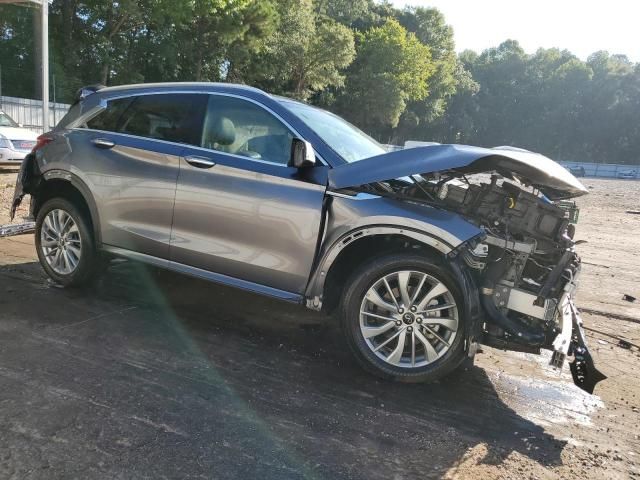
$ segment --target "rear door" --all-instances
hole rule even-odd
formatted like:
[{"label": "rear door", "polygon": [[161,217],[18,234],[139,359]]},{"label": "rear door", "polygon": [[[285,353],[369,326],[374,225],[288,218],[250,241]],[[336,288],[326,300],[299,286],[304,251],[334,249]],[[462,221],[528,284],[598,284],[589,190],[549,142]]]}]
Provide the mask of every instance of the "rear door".
[{"label": "rear door", "polygon": [[183,94],[161,93],[114,99],[109,101],[105,110],[87,122],[87,129],[76,129],[72,135],[83,135],[85,141],[80,142],[88,152],[76,152],[75,157],[81,159],[91,158],[84,171],[89,171],[89,179],[99,210],[102,240],[104,244],[168,260],[170,235],[176,186],[180,165],[180,156],[186,143],[200,142],[203,114],[206,103],[206,94]]},{"label": "rear door", "polygon": [[200,148],[185,148],[177,186],[170,256],[174,262],[289,292],[302,293],[308,280],[318,239],[328,167],[322,165],[303,171],[287,166],[290,156],[292,139],[298,135],[272,112],[252,101],[232,96],[212,94],[208,102]]}]

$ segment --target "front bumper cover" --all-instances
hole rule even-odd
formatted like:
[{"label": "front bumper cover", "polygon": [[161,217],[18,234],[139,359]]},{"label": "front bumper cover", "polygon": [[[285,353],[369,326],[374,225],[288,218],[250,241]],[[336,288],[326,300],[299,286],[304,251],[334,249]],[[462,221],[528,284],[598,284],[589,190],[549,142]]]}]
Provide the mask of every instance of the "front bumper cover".
[{"label": "front bumper cover", "polygon": [[586,344],[586,340],[583,328],[583,322],[570,294],[566,294],[562,299],[560,307],[560,320],[562,327],[561,331],[553,342],[553,353],[550,364],[557,368],[562,368],[565,360],[569,356],[570,369],[575,385],[587,392],[592,394],[597,383],[608,378],[596,368]]}]

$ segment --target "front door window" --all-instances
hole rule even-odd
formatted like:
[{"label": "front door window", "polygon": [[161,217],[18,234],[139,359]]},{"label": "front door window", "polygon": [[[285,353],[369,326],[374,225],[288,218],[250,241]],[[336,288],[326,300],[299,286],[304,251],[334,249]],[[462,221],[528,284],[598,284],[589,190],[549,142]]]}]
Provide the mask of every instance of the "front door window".
[{"label": "front door window", "polygon": [[202,147],[249,158],[278,164],[287,165],[289,161],[293,136],[289,129],[273,115],[264,109],[248,101],[232,97],[211,95],[209,99],[206,112],[201,142]]}]

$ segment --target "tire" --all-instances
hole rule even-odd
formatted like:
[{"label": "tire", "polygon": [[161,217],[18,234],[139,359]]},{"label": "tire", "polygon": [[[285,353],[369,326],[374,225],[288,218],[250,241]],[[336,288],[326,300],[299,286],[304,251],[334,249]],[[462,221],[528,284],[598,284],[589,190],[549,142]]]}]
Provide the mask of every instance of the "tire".
[{"label": "tire", "polygon": [[[97,253],[93,236],[88,219],[72,202],[63,198],[54,198],[45,202],[39,211],[36,219],[35,242],[37,254],[41,265],[49,277],[57,283],[65,287],[78,287],[88,285],[99,270],[100,257]],[[55,235],[56,231],[62,231],[63,235]]]},{"label": "tire", "polygon": [[[458,367],[465,358],[465,325],[463,300],[457,282],[447,268],[425,257],[411,254],[394,254],[373,259],[356,270],[347,282],[340,308],[342,331],[351,350],[362,367],[369,372],[383,379],[405,382],[430,382],[440,379]],[[405,297],[399,292],[402,284],[407,285]],[[414,313],[405,303],[412,304],[417,307]],[[379,307],[380,300],[384,302],[385,308]],[[425,340],[431,344],[432,350],[425,344]],[[399,344],[404,339],[402,350]],[[396,300],[392,302],[391,292]],[[383,277],[389,286],[384,285]],[[433,293],[434,299],[428,299]]]}]

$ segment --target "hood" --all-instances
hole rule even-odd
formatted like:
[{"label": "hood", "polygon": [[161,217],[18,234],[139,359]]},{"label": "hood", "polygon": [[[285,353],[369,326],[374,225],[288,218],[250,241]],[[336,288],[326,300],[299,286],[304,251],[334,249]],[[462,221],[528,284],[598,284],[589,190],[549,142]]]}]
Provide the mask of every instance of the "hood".
[{"label": "hood", "polygon": [[524,150],[510,147],[485,148],[461,145],[433,145],[390,152],[330,169],[329,174],[329,187],[335,189],[346,188],[413,175],[443,172],[466,174],[489,172],[495,171],[507,178],[515,179],[538,189],[551,200],[565,199],[586,194],[588,190],[572,174],[559,164],[542,155]]},{"label": "hood", "polygon": [[37,140],[38,134],[31,131],[25,128],[9,127],[0,127],[0,135],[4,136],[10,140]]}]

